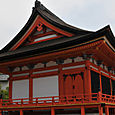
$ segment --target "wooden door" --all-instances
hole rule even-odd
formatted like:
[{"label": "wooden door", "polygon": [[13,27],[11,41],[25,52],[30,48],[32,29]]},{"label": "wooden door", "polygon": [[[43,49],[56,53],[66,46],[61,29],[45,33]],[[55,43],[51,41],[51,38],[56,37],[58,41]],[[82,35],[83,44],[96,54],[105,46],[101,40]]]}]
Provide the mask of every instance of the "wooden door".
[{"label": "wooden door", "polygon": [[71,76],[66,76],[68,77],[64,78],[64,95],[67,96],[73,95],[73,82]]},{"label": "wooden door", "polygon": [[84,87],[83,76],[83,72],[76,72],[72,73],[74,72],[70,73],[72,72],[63,74],[64,80],[64,85],[63,83],[64,87],[64,94],[65,96],[69,95],[73,96],[71,95],[75,96],[80,97],[82,96],[83,93],[84,95]]},{"label": "wooden door", "polygon": [[84,91],[84,90],[83,87],[84,89],[83,84],[83,77],[80,75],[76,75],[74,82],[74,95],[78,97],[83,97]]}]

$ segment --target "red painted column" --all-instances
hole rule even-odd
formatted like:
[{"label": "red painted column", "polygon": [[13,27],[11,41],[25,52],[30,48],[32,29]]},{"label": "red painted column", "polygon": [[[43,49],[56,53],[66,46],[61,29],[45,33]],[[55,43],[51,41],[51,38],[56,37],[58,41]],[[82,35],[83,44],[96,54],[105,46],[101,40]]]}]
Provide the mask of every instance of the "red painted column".
[{"label": "red painted column", "polygon": [[55,109],[53,108],[51,108],[51,115],[55,115]]},{"label": "red painted column", "polygon": [[59,70],[58,71],[59,81],[58,79],[59,92],[59,96],[63,96],[64,94],[64,88],[63,84],[64,80],[63,82],[63,76],[61,70],[62,72],[62,65],[60,63],[58,68]]},{"label": "red painted column", "polygon": [[0,115],[2,115],[2,111],[0,109]]},{"label": "red painted column", "polygon": [[110,77],[110,82],[111,94],[112,96],[112,81]]},{"label": "red painted column", "polygon": [[98,107],[99,111],[99,115],[103,115],[103,107],[100,106]]},{"label": "red painted column", "polygon": [[33,80],[30,76],[29,81],[29,97],[31,103],[33,96]]},{"label": "red painted column", "polygon": [[[85,76],[84,76],[84,87],[85,87],[85,93],[86,95],[88,94],[89,96],[91,96],[92,91],[91,91],[91,72],[90,72],[90,61],[89,60],[86,60],[86,69],[85,69]],[[90,97],[90,98],[92,98]]]},{"label": "red painted column", "polygon": [[101,68],[99,67],[98,69],[100,73],[99,74],[100,86],[100,91],[102,94],[102,86],[101,75]]},{"label": "red painted column", "polygon": [[12,86],[13,88],[12,83],[13,83],[12,78],[12,74],[10,74],[9,83],[9,99],[12,99]]},{"label": "red painted column", "polygon": [[20,115],[23,115],[23,110],[20,110]]},{"label": "red painted column", "polygon": [[85,115],[85,107],[83,106],[81,106],[81,115]]},{"label": "red painted column", "polygon": [[109,107],[105,107],[105,114],[108,115],[109,115]]}]

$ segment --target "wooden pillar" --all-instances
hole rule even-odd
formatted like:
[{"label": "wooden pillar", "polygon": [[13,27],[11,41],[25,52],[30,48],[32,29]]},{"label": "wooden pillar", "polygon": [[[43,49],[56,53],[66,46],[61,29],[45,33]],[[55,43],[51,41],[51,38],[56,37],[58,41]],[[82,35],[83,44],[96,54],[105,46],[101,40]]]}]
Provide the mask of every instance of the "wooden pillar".
[{"label": "wooden pillar", "polygon": [[33,93],[33,78],[31,76],[33,71],[32,71],[34,67],[34,64],[29,64],[31,65],[28,65],[29,70],[30,68],[29,77],[29,99],[30,103],[32,103]]},{"label": "wooden pillar", "polygon": [[110,77],[110,82],[111,94],[112,96],[112,81]]},{"label": "wooden pillar", "polygon": [[98,108],[99,112],[99,115],[103,115],[103,107],[99,106]]},{"label": "wooden pillar", "polygon": [[100,91],[102,94],[102,87],[101,74],[101,67],[99,66],[98,70],[100,73],[99,74],[100,86]]},{"label": "wooden pillar", "polygon": [[30,104],[32,102],[33,94],[33,80],[30,76],[29,81],[29,94]]},{"label": "wooden pillar", "polygon": [[10,74],[9,83],[9,99],[12,99],[12,86],[13,88],[12,83],[13,83],[12,78],[12,74]]},{"label": "wooden pillar", "polygon": [[59,96],[63,96],[64,94],[63,81],[64,83],[63,78],[63,76],[61,70],[62,72],[62,66],[63,65],[59,64],[58,68],[59,70],[58,71],[59,81],[58,79],[59,92]]},{"label": "wooden pillar", "polygon": [[91,90],[91,75],[90,68],[90,64],[89,60],[86,60],[86,66],[84,80],[84,84],[85,90],[85,94],[89,94],[91,96],[92,91]]},{"label": "wooden pillar", "polygon": [[12,115],[12,112],[10,111],[8,111],[8,115]]},{"label": "wooden pillar", "polygon": [[55,115],[55,109],[53,108],[51,108],[51,115]]},{"label": "wooden pillar", "polygon": [[105,107],[105,114],[108,115],[109,115],[109,107]]},{"label": "wooden pillar", "polygon": [[83,106],[81,106],[81,115],[85,115],[85,107]]},{"label": "wooden pillar", "polygon": [[0,109],[0,115],[2,115],[2,111]]},{"label": "wooden pillar", "polygon": [[23,115],[23,110],[20,110],[20,115]]}]

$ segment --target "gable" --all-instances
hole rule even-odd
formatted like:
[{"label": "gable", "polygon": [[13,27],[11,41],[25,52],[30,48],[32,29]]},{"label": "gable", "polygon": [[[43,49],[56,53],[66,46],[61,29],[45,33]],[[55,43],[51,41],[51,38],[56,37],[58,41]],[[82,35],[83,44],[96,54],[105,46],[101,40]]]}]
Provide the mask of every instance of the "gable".
[{"label": "gable", "polygon": [[37,43],[44,41],[45,41],[58,38],[65,36],[53,30],[41,23],[39,23],[34,29],[31,33],[22,44],[21,47],[24,46],[25,46]]},{"label": "gable", "polygon": [[69,37],[73,36],[73,34],[69,33],[58,28],[52,25],[46,21],[40,16],[36,16],[38,17],[33,21],[33,23],[30,27],[18,42],[14,44],[10,50],[13,51],[11,50],[16,50],[17,48],[22,47],[28,45],[29,45],[40,42],[53,39],[59,38],[65,36]]}]

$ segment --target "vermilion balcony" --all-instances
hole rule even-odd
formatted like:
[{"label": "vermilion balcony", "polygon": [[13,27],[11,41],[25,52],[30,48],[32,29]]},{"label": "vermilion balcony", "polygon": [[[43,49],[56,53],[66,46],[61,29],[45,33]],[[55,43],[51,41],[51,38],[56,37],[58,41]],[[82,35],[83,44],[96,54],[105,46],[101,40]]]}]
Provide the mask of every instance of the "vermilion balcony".
[{"label": "vermilion balcony", "polygon": [[98,93],[93,93],[90,95],[79,95],[63,96],[59,96],[43,97],[39,97],[31,99],[27,98],[17,99],[13,99],[1,100],[0,104],[1,106],[1,108],[11,108],[16,107],[14,108],[30,106],[34,107],[38,106],[37,107],[53,106],[70,105],[71,103],[71,106],[77,104],[97,104],[104,103],[115,104],[115,96],[108,95],[106,94],[101,94],[100,92]]}]

